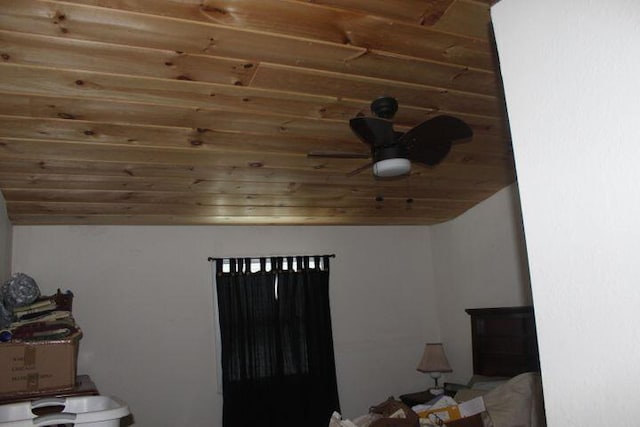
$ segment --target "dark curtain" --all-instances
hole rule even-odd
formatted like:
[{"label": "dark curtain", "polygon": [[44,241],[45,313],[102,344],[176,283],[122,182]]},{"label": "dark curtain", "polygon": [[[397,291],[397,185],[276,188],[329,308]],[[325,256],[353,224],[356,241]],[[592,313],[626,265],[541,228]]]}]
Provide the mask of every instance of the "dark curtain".
[{"label": "dark curtain", "polygon": [[294,270],[294,258],[287,258],[286,269],[283,258],[271,258],[271,268],[267,270],[265,259],[260,259],[261,267],[259,272],[250,273],[250,259],[230,259],[230,272],[222,272],[222,260],[216,260],[216,280],[222,349],[223,391],[223,427],[230,427],[281,427],[285,425],[303,425],[307,427],[326,427],[332,412],[339,409],[329,303],[329,256],[313,257],[315,264],[311,269],[309,257],[296,257]]}]

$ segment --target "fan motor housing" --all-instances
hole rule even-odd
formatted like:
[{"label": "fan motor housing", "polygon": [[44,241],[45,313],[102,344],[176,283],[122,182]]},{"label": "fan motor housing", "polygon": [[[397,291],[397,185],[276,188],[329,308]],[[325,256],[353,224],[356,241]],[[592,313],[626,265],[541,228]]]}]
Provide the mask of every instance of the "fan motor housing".
[{"label": "fan motor housing", "polygon": [[408,158],[408,151],[406,145],[396,144],[386,146],[381,146],[373,147],[372,151],[372,155],[374,162],[390,159],[397,158]]}]

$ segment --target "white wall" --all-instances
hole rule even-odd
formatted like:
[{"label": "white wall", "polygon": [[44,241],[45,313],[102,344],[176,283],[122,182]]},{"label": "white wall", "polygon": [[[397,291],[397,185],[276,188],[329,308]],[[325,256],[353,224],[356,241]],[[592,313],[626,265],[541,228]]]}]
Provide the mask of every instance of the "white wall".
[{"label": "white wall", "polygon": [[10,276],[11,247],[12,231],[11,223],[8,218],[4,199],[2,193],[0,193],[0,285],[4,283]]},{"label": "white wall", "polygon": [[637,264],[640,253],[640,201],[639,190],[640,128],[637,123],[640,116],[640,2],[633,0],[594,2],[579,0],[502,0],[492,11],[514,145],[537,321],[547,416],[549,426],[574,426],[597,425],[637,426],[640,413],[638,390],[640,342],[640,277]]},{"label": "white wall", "polygon": [[437,294],[437,304],[444,347],[453,371],[445,377],[449,382],[466,383],[473,373],[470,318],[463,310],[470,308],[505,307],[531,305],[531,296],[517,186],[513,185],[504,189],[452,221],[432,227],[433,261]]},{"label": "white wall", "polygon": [[60,287],[75,292],[74,313],[85,334],[80,347],[79,372],[90,374],[103,394],[115,394],[129,403],[139,426],[220,426],[222,397],[216,391],[214,356],[211,275],[207,256],[228,256],[335,253],[331,266],[331,300],[339,391],[343,413],[351,417],[366,413],[371,405],[388,397],[425,388],[425,376],[415,370],[424,342],[440,340],[430,253],[430,232],[428,227],[147,227],[129,226],[109,227],[15,226],[14,230],[13,269],[33,276],[46,294]]}]

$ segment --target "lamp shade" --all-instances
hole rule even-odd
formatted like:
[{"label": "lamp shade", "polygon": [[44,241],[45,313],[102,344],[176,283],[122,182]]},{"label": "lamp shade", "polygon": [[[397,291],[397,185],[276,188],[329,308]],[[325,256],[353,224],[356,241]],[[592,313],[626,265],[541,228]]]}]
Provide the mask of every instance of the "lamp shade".
[{"label": "lamp shade", "polygon": [[453,372],[446,357],[442,343],[426,343],[423,354],[417,369],[418,371],[427,373],[434,372]]}]

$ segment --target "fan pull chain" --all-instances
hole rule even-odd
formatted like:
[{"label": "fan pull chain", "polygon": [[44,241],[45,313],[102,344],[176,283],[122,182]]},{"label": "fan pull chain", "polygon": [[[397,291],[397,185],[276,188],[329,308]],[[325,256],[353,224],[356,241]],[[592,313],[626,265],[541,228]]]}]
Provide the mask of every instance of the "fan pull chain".
[{"label": "fan pull chain", "polygon": [[384,197],[381,190],[380,186],[380,182],[377,180],[375,180],[376,190],[376,195],[375,199],[376,203],[376,208],[381,209],[384,201]]},{"label": "fan pull chain", "polygon": [[406,209],[408,210],[412,208],[414,201],[413,196],[412,198],[413,193],[411,183],[411,174],[409,174],[406,179],[406,187],[407,193],[406,191],[407,196],[406,203]]}]

